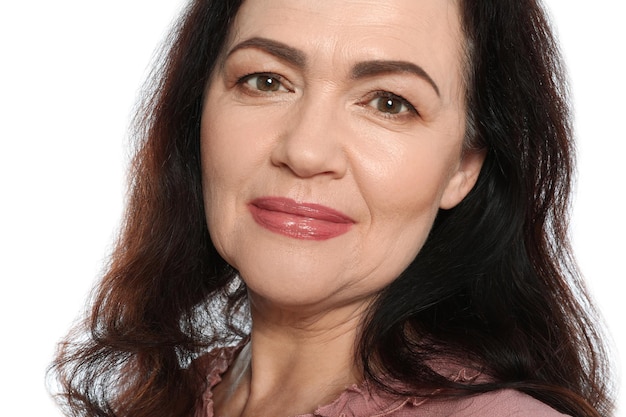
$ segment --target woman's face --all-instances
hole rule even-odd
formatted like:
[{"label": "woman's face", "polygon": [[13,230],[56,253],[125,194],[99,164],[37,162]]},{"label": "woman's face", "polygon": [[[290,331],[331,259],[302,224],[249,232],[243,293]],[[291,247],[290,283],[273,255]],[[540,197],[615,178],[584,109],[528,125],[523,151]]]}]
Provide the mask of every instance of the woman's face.
[{"label": "woman's face", "polygon": [[479,153],[462,154],[465,120],[461,30],[458,7],[454,1],[430,0],[247,0],[239,11],[221,59],[214,72],[205,99],[201,130],[204,201],[211,238],[221,255],[239,271],[253,298],[288,308],[323,309],[342,304],[365,301],[399,275],[415,257],[425,241],[439,208],[450,208],[459,202],[473,186],[483,158]]}]

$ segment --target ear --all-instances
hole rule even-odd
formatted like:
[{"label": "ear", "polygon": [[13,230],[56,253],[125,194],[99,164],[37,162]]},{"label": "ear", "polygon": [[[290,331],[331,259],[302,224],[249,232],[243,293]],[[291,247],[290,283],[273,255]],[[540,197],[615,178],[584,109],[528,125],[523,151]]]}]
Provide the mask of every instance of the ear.
[{"label": "ear", "polygon": [[440,206],[441,209],[451,209],[463,200],[473,187],[476,182],[486,155],[486,149],[479,150],[470,150],[465,152],[462,157],[456,172],[451,177],[442,195]]}]

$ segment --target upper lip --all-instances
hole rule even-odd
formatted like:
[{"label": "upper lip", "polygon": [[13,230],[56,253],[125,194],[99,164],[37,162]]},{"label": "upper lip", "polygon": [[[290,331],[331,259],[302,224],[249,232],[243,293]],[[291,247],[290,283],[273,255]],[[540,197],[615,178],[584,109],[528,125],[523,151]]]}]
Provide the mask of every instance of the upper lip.
[{"label": "upper lip", "polygon": [[260,209],[271,211],[281,212],[298,216],[336,223],[354,223],[354,220],[348,216],[336,210],[319,204],[313,203],[296,202],[295,200],[283,197],[262,197],[251,200],[250,204]]}]

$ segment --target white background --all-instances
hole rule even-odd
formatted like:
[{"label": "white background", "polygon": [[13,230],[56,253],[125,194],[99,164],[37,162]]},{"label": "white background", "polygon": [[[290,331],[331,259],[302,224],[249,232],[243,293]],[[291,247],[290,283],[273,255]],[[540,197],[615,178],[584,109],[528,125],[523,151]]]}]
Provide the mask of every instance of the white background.
[{"label": "white background", "polygon": [[[1,340],[0,415],[60,416],[46,393],[43,376],[53,353],[55,342],[64,334],[83,307],[91,285],[101,271],[120,218],[124,195],[124,171],[129,155],[127,129],[138,90],[146,76],[152,55],[183,2],[179,0],[111,0],[104,2],[77,0],[0,2],[0,324]],[[626,136],[624,126],[626,115],[626,6],[619,0],[548,0],[569,68],[576,108],[579,157],[579,179],[573,214],[573,237],[580,265],[611,330],[617,351],[626,351],[623,299],[626,222],[624,209]],[[621,399],[622,416],[626,416],[626,406]]]}]

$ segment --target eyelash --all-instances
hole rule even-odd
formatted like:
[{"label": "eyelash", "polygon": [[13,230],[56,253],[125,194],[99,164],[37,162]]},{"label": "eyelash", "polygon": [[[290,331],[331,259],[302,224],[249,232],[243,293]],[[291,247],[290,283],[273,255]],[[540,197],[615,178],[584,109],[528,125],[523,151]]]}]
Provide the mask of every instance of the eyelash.
[{"label": "eyelash", "polygon": [[[419,115],[414,106],[407,100],[401,96],[384,90],[380,90],[372,93],[362,104],[373,108],[384,117],[391,118],[397,118],[401,117],[406,113],[413,115]],[[285,78],[275,73],[263,72],[246,74],[237,80],[237,84],[256,94],[270,94],[276,92],[292,92],[293,90],[285,85]],[[400,110],[394,113],[380,108],[386,104],[381,103],[377,106],[371,104],[377,100],[387,100],[388,105],[392,101],[399,102]],[[271,88],[265,90],[260,87],[260,83],[264,77],[266,83],[269,82],[266,86]],[[250,82],[257,77],[256,85],[250,85]],[[271,90],[275,82],[276,90]]]}]

